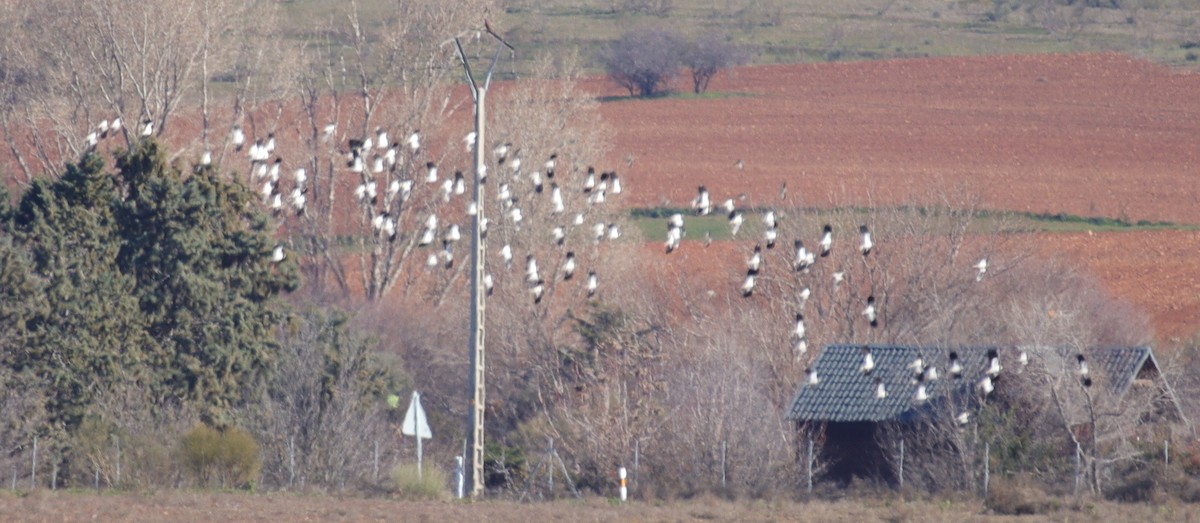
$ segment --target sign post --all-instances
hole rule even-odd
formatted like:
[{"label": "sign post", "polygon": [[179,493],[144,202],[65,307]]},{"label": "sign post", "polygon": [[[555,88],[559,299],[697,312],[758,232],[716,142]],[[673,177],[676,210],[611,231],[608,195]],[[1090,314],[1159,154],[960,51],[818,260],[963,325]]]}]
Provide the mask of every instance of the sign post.
[{"label": "sign post", "polygon": [[404,418],[401,429],[402,434],[416,437],[418,479],[422,478],[422,439],[432,439],[432,434],[427,422],[426,416],[420,403],[420,397],[418,392],[414,391],[407,411]]}]

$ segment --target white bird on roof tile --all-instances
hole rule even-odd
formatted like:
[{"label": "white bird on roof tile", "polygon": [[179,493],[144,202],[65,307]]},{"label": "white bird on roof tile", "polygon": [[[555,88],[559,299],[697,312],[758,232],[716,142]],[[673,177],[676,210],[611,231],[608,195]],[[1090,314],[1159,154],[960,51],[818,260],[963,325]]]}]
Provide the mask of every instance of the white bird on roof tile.
[{"label": "white bird on roof tile", "polygon": [[875,369],[876,365],[873,355],[869,347],[864,347],[861,349],[862,355],[862,362],[859,368],[859,371],[864,374],[870,374]]},{"label": "white bird on roof tile", "polygon": [[885,399],[887,396],[885,385],[880,377],[876,377],[875,380],[876,387],[875,388],[875,397],[878,399]]}]

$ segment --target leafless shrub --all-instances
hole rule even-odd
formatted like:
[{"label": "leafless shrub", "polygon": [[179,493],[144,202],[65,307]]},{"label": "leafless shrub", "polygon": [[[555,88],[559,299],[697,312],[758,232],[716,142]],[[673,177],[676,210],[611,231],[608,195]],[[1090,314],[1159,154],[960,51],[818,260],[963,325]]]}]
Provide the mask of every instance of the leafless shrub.
[{"label": "leafless shrub", "polygon": [[599,54],[598,59],[604,67],[609,78],[619,86],[627,90],[631,96],[649,97],[659,93],[670,84],[676,75],[680,64],[682,38],[676,31],[660,27],[649,26],[628,31],[624,33]]}]

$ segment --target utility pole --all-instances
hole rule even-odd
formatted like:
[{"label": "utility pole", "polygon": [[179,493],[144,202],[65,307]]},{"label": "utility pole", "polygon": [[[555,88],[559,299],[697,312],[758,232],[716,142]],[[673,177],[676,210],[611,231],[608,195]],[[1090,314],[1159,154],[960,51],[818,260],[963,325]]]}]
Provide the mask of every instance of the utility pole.
[{"label": "utility pole", "polygon": [[485,139],[486,125],[486,95],[494,68],[504,48],[514,49],[488,28],[488,32],[500,42],[488,68],[482,86],[476,82],[458,37],[453,39],[473,96],[475,112],[474,177],[474,204],[476,211],[472,221],[472,253],[470,327],[470,367],[469,386],[472,392],[469,408],[467,441],[469,463],[465,470],[465,484],[469,486],[471,498],[479,498],[483,493],[485,389],[485,313],[486,293],[484,289],[486,248],[481,233],[481,225],[485,210],[484,185],[483,181],[486,175]]}]

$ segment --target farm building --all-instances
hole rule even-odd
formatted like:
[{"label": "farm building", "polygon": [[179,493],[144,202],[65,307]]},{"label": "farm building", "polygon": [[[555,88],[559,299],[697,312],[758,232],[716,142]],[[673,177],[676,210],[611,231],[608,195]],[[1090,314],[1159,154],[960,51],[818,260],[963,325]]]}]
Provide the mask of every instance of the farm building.
[{"label": "farm building", "polygon": [[1161,373],[1151,347],[1094,348],[1082,359],[1072,351],[1047,348],[947,348],[889,345],[828,345],[821,350],[787,413],[802,435],[800,456],[806,456],[811,477],[845,486],[856,478],[895,486],[903,481],[903,443],[894,445],[897,432],[941,431],[935,438],[921,437],[925,444],[954,452],[961,450],[964,431],[973,430],[980,410],[989,405],[1004,405],[1015,401],[1017,390],[1030,387],[1038,392],[1023,397],[1049,402],[1047,390],[1054,389],[1054,405],[1079,440],[1091,432],[1086,403],[1110,417],[1132,416],[1132,425],[1154,427],[1159,421],[1186,422],[1177,399]]}]

